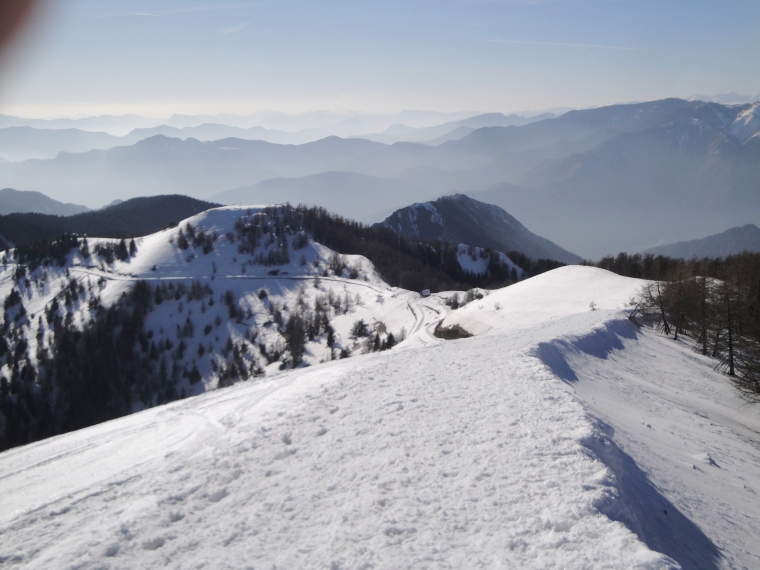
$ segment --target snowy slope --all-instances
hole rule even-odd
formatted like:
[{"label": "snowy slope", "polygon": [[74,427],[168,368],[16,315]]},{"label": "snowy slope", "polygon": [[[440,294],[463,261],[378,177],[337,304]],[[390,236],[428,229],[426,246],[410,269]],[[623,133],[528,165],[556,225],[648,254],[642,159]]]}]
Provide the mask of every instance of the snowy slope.
[{"label": "snowy slope", "polygon": [[743,143],[751,140],[760,138],[760,103],[754,103],[739,113],[729,127],[729,132]]},{"label": "snowy slope", "polygon": [[714,371],[715,362],[693,352],[690,347],[619,319],[612,319],[583,334],[573,334],[539,346],[535,353],[560,376],[572,384],[590,412],[614,430],[614,439],[625,454],[618,468],[623,497],[647,524],[641,525],[648,545],[677,559],[686,568],[760,568],[760,441],[760,410],[743,402],[725,376]]},{"label": "snowy slope", "polygon": [[[484,248],[470,246],[466,244],[458,244],[457,259],[462,269],[477,275],[485,274],[488,270],[489,254]],[[514,269],[518,277],[522,278],[525,274],[524,270],[512,262],[508,256],[501,252],[496,252],[500,262],[506,264],[510,271]]]},{"label": "snowy slope", "polygon": [[551,340],[557,332],[547,328],[521,336],[484,338],[369,356],[284,374],[270,380],[239,385],[2,454],[0,492],[11,500],[2,504],[1,556],[30,568],[76,565],[81,568],[219,567],[390,568],[450,567],[567,568],[667,568],[676,566],[646,547],[623,523],[632,516],[618,499],[614,475],[591,449],[597,445],[614,447],[567,387],[525,350],[538,339]]},{"label": "snowy slope", "polygon": [[391,351],[280,373],[150,410],[0,454],[0,560],[28,568],[278,567],[327,568],[755,568],[760,562],[755,537],[759,535],[760,417],[756,408],[743,407],[724,377],[687,347],[629,322],[622,307],[641,282],[587,267],[565,267],[492,293],[455,311],[446,311],[443,294],[409,306],[402,311],[430,313],[482,336],[445,342],[425,335],[436,322],[418,314],[409,341]]},{"label": "snowy slope", "polygon": [[[117,240],[91,238],[89,242],[90,256],[85,258],[76,248],[67,256],[65,266],[51,265],[39,267],[20,280],[15,277],[16,264],[5,255],[0,270],[0,298],[5,299],[14,288],[21,293],[26,317],[14,322],[13,327],[28,341],[28,360],[37,365],[38,346],[52,348],[54,325],[45,317],[56,298],[63,306],[63,296],[72,281],[80,288],[72,302],[61,308],[60,314],[70,313],[74,326],[83,327],[95,313],[90,303],[95,299],[105,307],[112,306],[139,281],[146,281],[151,287],[170,286],[162,303],[156,303],[147,316],[145,326],[152,342],[160,347],[182,341],[189,347],[183,356],[172,355],[172,360],[185,370],[197,365],[204,381],[194,386],[181,379],[176,389],[191,395],[217,386],[219,374],[213,370],[214,363],[221,362],[220,352],[229,341],[236,346],[250,346],[242,357],[251,372],[264,373],[278,370],[282,361],[268,362],[253,349],[261,343],[275,354],[284,350],[282,330],[273,322],[276,308],[285,318],[297,311],[310,312],[319,297],[324,302],[329,299],[337,308],[327,307],[336,338],[335,350],[329,351],[324,333],[308,343],[304,360],[307,365],[332,359],[343,348],[355,353],[364,352],[363,339],[350,339],[350,331],[355,320],[364,319],[373,331],[380,325],[382,330],[400,337],[415,326],[415,315],[408,307],[419,295],[406,291],[393,291],[377,274],[371,263],[362,256],[338,256],[345,268],[338,274],[328,267],[333,251],[305,237],[300,246],[294,246],[298,234],[287,235],[289,258],[274,265],[261,264],[256,258],[277,250],[277,243],[263,241],[250,253],[239,253],[240,239],[230,232],[238,220],[246,221],[265,214],[266,207],[227,207],[209,210],[184,221],[180,225],[136,240],[137,253],[124,261],[108,261],[94,254],[98,246],[116,245]],[[184,250],[178,245],[190,224],[195,235],[215,236],[211,250],[204,253],[202,245],[190,243]],[[195,298],[176,292],[178,283],[190,288],[194,281],[210,288]],[[221,298],[228,290],[239,315],[233,319]],[[12,363],[8,360],[0,369],[0,374],[10,377]],[[188,322],[193,326],[186,335],[183,331]],[[261,290],[268,292],[265,298],[260,297]],[[10,320],[16,315],[11,309]]]},{"label": "snowy slope", "polygon": [[623,309],[644,283],[640,280],[622,277],[598,268],[578,266],[567,266],[493,292],[483,299],[451,313],[442,322],[442,326],[459,325],[472,334],[477,335],[489,332],[501,332],[534,325],[542,321],[589,311],[592,301],[598,311],[618,311]]}]

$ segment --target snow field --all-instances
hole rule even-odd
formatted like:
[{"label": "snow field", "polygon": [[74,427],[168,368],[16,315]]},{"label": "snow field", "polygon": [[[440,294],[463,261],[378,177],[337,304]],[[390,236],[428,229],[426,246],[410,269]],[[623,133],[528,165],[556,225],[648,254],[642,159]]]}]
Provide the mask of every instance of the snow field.
[{"label": "snow field", "polygon": [[591,311],[590,303],[594,302],[596,310],[611,310],[618,311],[625,308],[628,301],[635,295],[645,282],[641,280],[623,277],[598,268],[578,266],[568,266],[536,276],[506,288],[493,291],[483,299],[452,312],[441,322],[444,327],[458,325],[474,335],[507,331],[535,325],[540,322],[564,316],[584,313]]},{"label": "snow field", "polygon": [[684,568],[760,568],[760,548],[757,542],[760,531],[760,410],[743,402],[726,377],[714,370],[715,362],[693,352],[689,346],[619,319],[608,321],[585,333],[574,333],[540,346],[536,353],[559,375],[570,381],[590,412],[614,428],[614,439],[627,456],[625,464],[621,465],[624,500],[636,511],[642,535],[650,546],[679,560]]},{"label": "snow field", "polygon": [[[275,363],[263,377],[3,453],[0,460],[0,562],[27,568],[272,568],[677,568],[760,568],[756,539],[760,532],[758,410],[742,404],[725,377],[687,346],[631,324],[622,309],[644,282],[585,267],[565,267],[498,291],[453,312],[443,305],[446,293],[422,300],[414,293],[390,289],[358,257],[359,279],[322,278],[321,291],[330,285],[362,300],[333,322],[342,341],[357,318],[410,332],[409,340],[391,351],[280,373]],[[242,266],[234,245],[189,259],[164,238],[148,236],[130,263],[107,268],[71,268],[72,276],[89,281],[116,300],[137,276],[155,280],[208,279],[216,298],[229,287],[246,316],[215,328],[238,341],[254,321],[265,338],[268,311],[256,292],[265,286],[272,301],[294,307],[299,295],[311,304],[317,294],[308,264],[328,258],[330,251],[310,242],[305,249],[306,265],[294,260],[275,277],[264,267]],[[151,329],[181,325],[193,310],[197,336],[207,320],[228,310],[222,302],[206,308],[165,300],[149,318]],[[32,286],[24,300],[28,313],[39,313],[66,280],[63,268],[50,270],[49,283]],[[439,318],[481,336],[446,343],[431,336]],[[306,361],[317,365],[326,356],[319,343],[310,343]],[[0,295],[11,291],[10,270],[0,275]],[[211,211],[222,217],[242,215],[233,208]]]},{"label": "snow field", "polygon": [[[285,373],[271,380],[242,384],[3,453],[0,492],[15,499],[2,507],[0,556],[29,568],[65,567],[92,568],[212,567],[455,568],[469,567],[548,568],[677,568],[671,560],[648,549],[628,528],[602,514],[627,510],[618,500],[614,474],[590,451],[589,440],[607,441],[568,388],[525,350],[526,337],[478,337],[421,349],[378,354]],[[548,328],[540,336],[551,339]]]}]

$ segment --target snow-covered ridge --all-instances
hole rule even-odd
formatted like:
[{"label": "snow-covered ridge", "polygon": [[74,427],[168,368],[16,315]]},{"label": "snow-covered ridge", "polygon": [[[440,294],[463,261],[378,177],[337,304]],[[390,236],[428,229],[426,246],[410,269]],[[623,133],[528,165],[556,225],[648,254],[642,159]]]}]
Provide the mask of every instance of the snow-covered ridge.
[{"label": "snow-covered ridge", "polygon": [[[67,238],[69,242],[5,253],[0,272],[0,297],[5,299],[2,326],[7,340],[0,347],[0,377],[17,411],[49,406],[54,411],[44,422],[25,412],[0,414],[0,449],[17,445],[244,380],[278,373],[283,369],[320,364],[335,359],[393,348],[445,314],[444,298],[438,296],[421,303],[420,294],[387,286],[368,259],[357,255],[340,255],[314,241],[304,229],[301,213],[288,206],[237,206],[208,210],[160,232],[133,240]],[[67,413],[86,398],[81,390],[92,382],[100,383],[103,402],[88,407],[110,411],[90,416],[88,409]],[[502,255],[498,263],[511,267],[513,263]],[[483,262],[482,249],[469,252]],[[42,388],[61,384],[68,390]],[[118,375],[118,382],[103,380]]]},{"label": "snow-covered ridge", "polygon": [[617,312],[626,308],[627,304],[643,285],[644,281],[619,276],[602,269],[580,266],[568,266],[532,278],[509,287],[494,291],[483,299],[451,313],[441,322],[442,326],[459,325],[473,335],[503,332],[536,325],[545,321],[592,311]]},{"label": "snow-covered ridge", "polygon": [[2,454],[0,492],[15,488],[0,512],[0,537],[14,536],[0,551],[29,568],[65,563],[87,568],[101,565],[153,567],[208,562],[216,566],[347,567],[400,568],[470,566],[474,559],[493,567],[544,568],[548,567],[677,568],[675,561],[648,548],[635,534],[636,515],[620,497],[616,473],[604,462],[617,456],[608,434],[552,370],[532,354],[533,347],[569,330],[584,330],[601,319],[601,312],[584,311],[579,322],[568,318],[534,329],[384,353],[288,372],[262,382],[242,384]]},{"label": "snow-covered ridge", "polygon": [[[394,309],[415,323],[403,348],[294,370],[287,370],[0,454],[0,558],[28,568],[179,567],[201,564],[218,567],[391,568],[447,567],[684,568],[755,567],[760,560],[755,538],[760,531],[760,506],[755,482],[760,471],[758,410],[743,408],[725,379],[686,347],[628,322],[624,304],[643,283],[590,267],[565,267],[490,294],[455,311],[447,311],[444,293]],[[461,323],[479,337],[442,342],[429,334],[440,321]],[[194,230],[214,231],[213,223],[196,220]],[[372,285],[372,276],[366,272],[352,282]],[[176,262],[192,265],[187,248]],[[217,265],[213,287],[225,275]],[[395,291],[379,307],[387,309]],[[262,268],[246,266],[247,275]]]},{"label": "snow-covered ridge", "polygon": [[[0,442],[0,450],[240,381],[278,373],[282,369],[305,366],[392,347],[425,323],[425,312],[416,306],[420,294],[392,289],[379,276],[366,257],[340,255],[313,241],[301,228],[294,210],[288,207],[230,207],[207,211],[161,232],[131,241],[97,239],[53,245],[44,254],[9,252],[3,256],[0,271],[0,297],[4,299],[3,342],[0,346],[0,405]],[[40,408],[51,411],[42,419],[26,411]]]},{"label": "snow-covered ridge", "polygon": [[739,113],[730,126],[729,132],[743,143],[753,139],[760,137],[760,102],[753,104],[743,111]]}]

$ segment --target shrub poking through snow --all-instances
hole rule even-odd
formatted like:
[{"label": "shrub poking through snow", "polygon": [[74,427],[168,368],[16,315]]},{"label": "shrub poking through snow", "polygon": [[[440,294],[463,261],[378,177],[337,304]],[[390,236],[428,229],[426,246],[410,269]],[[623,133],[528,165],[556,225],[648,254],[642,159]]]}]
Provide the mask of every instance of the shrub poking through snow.
[{"label": "shrub poking through snow", "polygon": [[354,339],[365,337],[369,334],[369,328],[363,319],[359,319],[352,325],[350,333],[350,337]]}]

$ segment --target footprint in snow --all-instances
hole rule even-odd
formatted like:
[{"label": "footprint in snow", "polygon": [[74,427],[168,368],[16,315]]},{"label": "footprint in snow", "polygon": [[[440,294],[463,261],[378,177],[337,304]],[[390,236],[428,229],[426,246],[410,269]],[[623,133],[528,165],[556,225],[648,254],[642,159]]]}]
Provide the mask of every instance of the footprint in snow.
[{"label": "footprint in snow", "polygon": [[104,554],[107,557],[113,557],[117,555],[119,551],[119,545],[117,544],[112,544],[107,547]]},{"label": "footprint in snow", "polygon": [[220,501],[225,498],[229,494],[227,489],[220,489],[208,495],[208,500],[211,502],[216,503]]},{"label": "footprint in snow", "polygon": [[293,455],[298,451],[294,448],[290,448],[276,454],[275,453],[274,460],[282,460],[287,458]]},{"label": "footprint in snow", "polygon": [[166,541],[164,537],[154,537],[154,538],[147,540],[142,543],[142,548],[145,550],[149,550],[151,551],[156,550],[164,545]]}]

